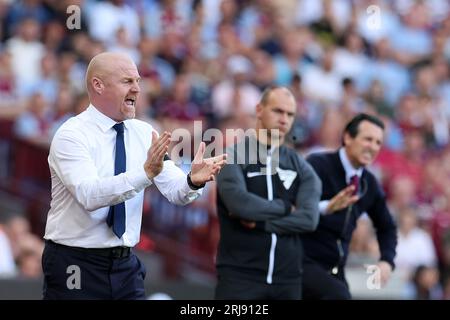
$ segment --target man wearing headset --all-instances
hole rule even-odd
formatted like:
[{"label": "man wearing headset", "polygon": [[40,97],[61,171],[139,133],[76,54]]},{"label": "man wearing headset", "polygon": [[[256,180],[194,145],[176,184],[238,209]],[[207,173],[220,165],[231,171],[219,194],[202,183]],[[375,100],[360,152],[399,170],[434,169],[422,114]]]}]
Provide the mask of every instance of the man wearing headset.
[{"label": "man wearing headset", "polygon": [[386,283],[394,267],[394,260],[397,241],[397,233],[396,226],[387,207],[384,192],[374,176],[366,167],[373,162],[381,149],[384,131],[384,123],[379,119],[369,114],[357,114],[345,127],[342,139],[343,146],[335,152],[317,153],[310,155],[307,159],[321,179],[323,187],[319,209],[321,213],[318,228],[313,232],[302,235],[304,247],[303,299],[352,299],[344,272],[350,241],[358,219],[360,215],[366,212],[371,219],[375,229],[381,255],[378,265],[381,285]]}]

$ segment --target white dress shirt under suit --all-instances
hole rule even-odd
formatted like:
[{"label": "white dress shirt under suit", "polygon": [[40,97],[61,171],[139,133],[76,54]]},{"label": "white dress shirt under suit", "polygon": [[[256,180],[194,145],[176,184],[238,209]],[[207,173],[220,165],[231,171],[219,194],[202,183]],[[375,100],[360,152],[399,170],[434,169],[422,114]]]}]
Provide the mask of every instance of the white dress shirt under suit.
[{"label": "white dress shirt under suit", "polygon": [[[363,172],[363,168],[361,168],[355,169],[348,158],[348,157],[345,150],[342,146],[339,150],[339,155],[340,159],[345,171],[347,184],[350,183],[351,177],[355,175],[357,175],[360,180]],[[331,200],[323,200],[319,202],[319,210],[322,215],[326,215],[326,208],[327,208],[330,201]]]},{"label": "white dress shirt under suit", "polygon": [[[139,242],[143,204],[144,189],[154,183],[159,190],[170,202],[181,205],[191,202],[201,194],[201,190],[192,190],[187,183],[186,174],[170,160],[164,161],[163,171],[151,181],[145,173],[143,166],[147,158],[147,153],[152,141],[152,126],[142,121],[134,119],[124,121],[125,130],[124,134],[127,172],[114,176],[114,161],[116,132],[113,128],[116,122],[99,111],[91,104],[87,110],[65,122],[57,132],[51,144],[48,160],[51,174],[52,188],[51,208],[48,214],[44,239],[68,246],[91,248],[104,248],[122,246],[132,247]],[[120,240],[106,223],[109,206],[125,201],[126,213],[126,229]]]}]

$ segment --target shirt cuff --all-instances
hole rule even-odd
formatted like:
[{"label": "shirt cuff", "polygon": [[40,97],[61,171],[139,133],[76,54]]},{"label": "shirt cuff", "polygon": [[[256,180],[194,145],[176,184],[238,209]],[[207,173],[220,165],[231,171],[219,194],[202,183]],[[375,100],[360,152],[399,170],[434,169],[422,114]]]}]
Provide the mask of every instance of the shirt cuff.
[{"label": "shirt cuff", "polygon": [[184,194],[185,194],[188,201],[192,201],[199,197],[202,194],[204,187],[201,188],[196,190],[191,189],[191,188],[187,182],[187,179],[184,179],[184,184],[182,188],[183,195]]},{"label": "shirt cuff", "polygon": [[128,182],[132,185],[136,192],[140,192],[141,191],[152,184],[152,182],[148,177],[143,167],[134,170],[128,171],[126,174]]},{"label": "shirt cuff", "polygon": [[319,202],[319,211],[321,215],[326,215],[327,213],[326,214],[326,209],[330,201],[331,200],[323,200]]}]

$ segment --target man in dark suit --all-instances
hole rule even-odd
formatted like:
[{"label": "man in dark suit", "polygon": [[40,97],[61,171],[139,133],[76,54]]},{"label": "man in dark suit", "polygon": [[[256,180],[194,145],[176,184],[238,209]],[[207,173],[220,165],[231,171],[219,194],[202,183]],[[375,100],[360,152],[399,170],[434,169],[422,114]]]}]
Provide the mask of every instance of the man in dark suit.
[{"label": "man in dark suit", "polygon": [[378,264],[381,286],[386,283],[394,267],[394,260],[397,241],[395,224],[387,207],[384,193],[374,175],[365,168],[377,157],[381,148],[383,139],[384,125],[378,118],[365,114],[358,114],[346,125],[343,135],[343,146],[335,152],[319,153],[310,155],[307,159],[321,179],[323,187],[319,208],[321,213],[319,225],[315,232],[304,234],[303,239],[305,254],[303,280],[303,299],[352,299],[344,272],[350,241],[358,219],[362,213],[366,212],[373,222],[381,254]]}]

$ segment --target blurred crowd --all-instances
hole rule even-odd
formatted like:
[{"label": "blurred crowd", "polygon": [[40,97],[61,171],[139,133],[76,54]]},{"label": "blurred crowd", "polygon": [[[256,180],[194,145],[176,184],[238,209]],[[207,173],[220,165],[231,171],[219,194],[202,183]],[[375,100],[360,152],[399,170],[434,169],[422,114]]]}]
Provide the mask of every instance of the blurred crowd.
[{"label": "blurred crowd", "polygon": [[[90,0],[0,0],[0,119],[13,121],[11,133],[13,137],[47,148],[55,131],[66,119],[83,111],[88,103],[84,82],[84,75],[89,59],[105,50],[127,53],[135,61],[141,76],[141,93],[137,105],[137,117],[152,124],[159,130],[187,129],[194,135],[193,120],[202,121],[202,130],[211,129],[252,128],[256,104],[263,89],[272,84],[289,86],[298,101],[297,118],[288,140],[301,154],[339,148],[344,123],[356,113],[362,111],[379,115],[387,126],[385,145],[372,169],[381,179],[399,230],[396,265],[406,276],[405,298],[430,299],[450,298],[450,5],[446,0]],[[203,199],[186,208],[178,208],[162,201],[157,192],[147,191],[144,217],[143,247],[152,248],[152,232],[157,231],[186,244],[192,251],[208,254],[212,264],[218,235],[215,207],[215,190],[213,186],[204,191]],[[28,232],[27,219],[22,219],[20,228],[27,236],[18,236],[5,212],[0,212],[0,276],[14,269],[13,274],[32,276],[39,273],[31,256],[39,255],[43,243]],[[352,243],[352,254],[376,258],[378,253],[369,219],[361,219]],[[0,149],[0,163],[8,161],[5,147]],[[192,155],[182,154],[188,163]]]}]

